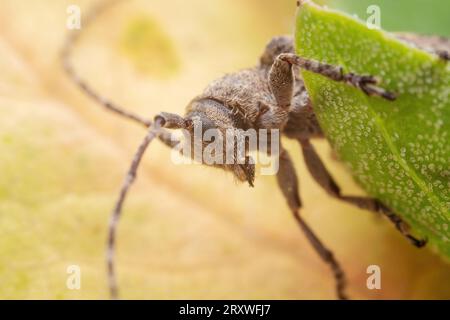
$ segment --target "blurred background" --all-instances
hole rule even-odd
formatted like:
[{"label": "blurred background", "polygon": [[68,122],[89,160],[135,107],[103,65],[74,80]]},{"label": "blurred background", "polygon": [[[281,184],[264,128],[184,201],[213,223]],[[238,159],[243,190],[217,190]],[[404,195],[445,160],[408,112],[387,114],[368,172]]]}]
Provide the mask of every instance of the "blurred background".
[{"label": "blurred background", "polygon": [[[136,125],[108,113],[87,98],[67,79],[60,66],[58,54],[66,34],[67,5],[77,4],[84,14],[95,1],[25,0],[0,0],[0,298],[89,299],[108,299],[104,253],[109,215],[130,160],[145,131]],[[257,177],[254,189],[238,184],[222,171],[195,165],[176,166],[171,162],[169,150],[156,141],[147,153],[138,178],[126,203],[118,237],[118,277],[122,298],[151,299],[334,299],[334,282],[328,267],[321,262],[298,229],[277,187],[274,176]],[[73,55],[74,66],[95,89],[121,105],[149,118],[162,110],[182,114],[186,104],[212,80],[228,72],[255,65],[266,43],[275,35],[293,33],[296,0],[131,0],[122,2],[104,13],[85,32]],[[386,221],[330,198],[314,183],[306,171],[297,144],[286,141],[299,174],[304,217],[333,251],[347,272],[351,297],[359,299],[450,299],[450,266],[428,250],[416,250]],[[412,31],[450,36],[450,3],[446,0],[331,0],[319,2],[365,18],[367,5],[380,4],[382,28],[392,31]],[[363,194],[343,167],[331,158],[328,143],[318,140],[315,145],[346,194]],[[382,290],[366,289],[367,267],[374,264],[381,266]],[[69,290],[66,285],[69,265],[78,265],[81,270],[81,290]]]}]

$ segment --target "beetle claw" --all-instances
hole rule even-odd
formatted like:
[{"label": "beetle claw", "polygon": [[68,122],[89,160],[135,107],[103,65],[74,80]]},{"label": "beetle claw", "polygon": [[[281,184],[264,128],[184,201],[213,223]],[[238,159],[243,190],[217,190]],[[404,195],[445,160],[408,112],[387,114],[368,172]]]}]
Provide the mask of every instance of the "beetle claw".
[{"label": "beetle claw", "polygon": [[437,50],[437,55],[438,55],[440,59],[444,60],[446,62],[450,61],[450,53],[448,51],[444,50],[439,50],[438,52]]},{"label": "beetle claw", "polygon": [[412,236],[408,235],[408,239],[410,240],[412,244],[418,248],[422,248],[423,247],[428,243],[428,239],[418,239]]}]

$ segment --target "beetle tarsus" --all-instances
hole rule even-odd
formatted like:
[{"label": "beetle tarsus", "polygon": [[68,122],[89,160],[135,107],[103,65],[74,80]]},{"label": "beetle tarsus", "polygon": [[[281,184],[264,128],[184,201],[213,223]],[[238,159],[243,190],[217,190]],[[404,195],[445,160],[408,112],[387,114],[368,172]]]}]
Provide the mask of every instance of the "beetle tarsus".
[{"label": "beetle tarsus", "polygon": [[414,246],[418,248],[422,248],[427,245],[428,240],[426,239],[418,239],[410,235],[407,236],[407,237]]},{"label": "beetle tarsus", "polygon": [[353,86],[362,90],[366,95],[371,96],[379,96],[385,99],[390,101],[394,101],[397,97],[395,93],[390,92],[376,85],[380,82],[376,77],[369,75],[358,75],[353,73],[343,74],[343,80],[347,83]]},{"label": "beetle tarsus", "polygon": [[448,51],[444,50],[440,50],[436,52],[440,59],[444,60],[445,62],[450,61],[450,53]]},{"label": "beetle tarsus", "polygon": [[426,239],[419,239],[410,234],[408,224],[404,221],[397,215],[390,211],[387,207],[380,203],[378,203],[378,210],[383,213],[387,216],[389,220],[393,222],[398,230],[412,243],[415,247],[420,248],[424,247],[427,243],[429,241]]}]

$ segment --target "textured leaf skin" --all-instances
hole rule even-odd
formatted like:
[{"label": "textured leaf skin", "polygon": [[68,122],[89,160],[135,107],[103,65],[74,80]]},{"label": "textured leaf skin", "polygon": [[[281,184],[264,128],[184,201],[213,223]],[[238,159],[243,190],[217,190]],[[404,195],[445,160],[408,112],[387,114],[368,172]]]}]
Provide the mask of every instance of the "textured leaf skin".
[{"label": "textured leaf skin", "polygon": [[322,8],[309,2],[302,5],[297,12],[296,29],[296,41],[297,53],[301,56],[344,67],[346,72],[375,75],[381,79],[381,86],[400,95],[394,103],[375,97],[368,97],[348,85],[337,83],[315,74],[303,72],[306,86],[311,96],[316,114],[327,138],[358,182],[368,194],[379,199],[409,223],[416,235],[428,238],[429,244],[445,257],[450,258],[450,102],[449,98],[450,84],[450,66],[432,55],[404,44],[383,31],[369,30],[366,25],[344,14]]}]

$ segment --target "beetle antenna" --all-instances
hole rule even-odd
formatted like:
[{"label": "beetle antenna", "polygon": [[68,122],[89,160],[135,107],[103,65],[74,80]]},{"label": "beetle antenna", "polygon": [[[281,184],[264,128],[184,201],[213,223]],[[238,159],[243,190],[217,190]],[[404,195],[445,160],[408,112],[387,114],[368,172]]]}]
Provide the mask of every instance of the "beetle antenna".
[{"label": "beetle antenna", "polygon": [[[152,123],[149,119],[145,119],[134,113],[126,110],[117,105],[101,95],[95,90],[83,79],[79,75],[75,70],[71,62],[71,55],[75,46],[79,40],[82,34],[81,29],[72,29],[69,33],[65,40],[60,56],[63,67],[68,76],[85,94],[108,110],[119,115],[139,123],[148,128]],[[92,8],[85,16],[82,24],[84,29],[88,27],[97,18],[108,9],[122,0],[105,0]]]},{"label": "beetle antenna", "polygon": [[138,168],[145,152],[150,143],[160,134],[161,126],[162,128],[167,121],[162,117],[156,117],[154,123],[150,127],[144,139],[139,146],[134,156],[129,169],[121,187],[119,195],[111,215],[110,220],[108,234],[106,260],[107,260],[108,280],[111,299],[118,299],[118,288],[116,276],[114,260],[115,256],[116,232],[119,220],[121,216],[123,205],[129,190],[136,178]]}]

